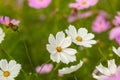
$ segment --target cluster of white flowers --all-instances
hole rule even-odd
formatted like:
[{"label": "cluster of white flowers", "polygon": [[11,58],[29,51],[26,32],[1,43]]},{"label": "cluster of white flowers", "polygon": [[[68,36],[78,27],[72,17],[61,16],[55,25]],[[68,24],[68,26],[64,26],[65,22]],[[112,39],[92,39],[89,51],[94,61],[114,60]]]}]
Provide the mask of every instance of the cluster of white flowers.
[{"label": "cluster of white flowers", "polygon": [[14,80],[15,76],[16,78],[19,73],[21,68],[21,65],[16,63],[16,61],[14,60],[10,60],[8,64],[7,60],[3,59],[1,60],[0,61],[0,80]]},{"label": "cluster of white flowers", "polygon": [[[74,55],[78,52],[74,49],[68,47],[72,44],[72,42],[76,44],[77,45],[85,47],[92,47],[92,44],[95,44],[96,42],[95,40],[91,40],[94,38],[94,34],[90,33],[87,32],[89,31],[85,28],[79,28],[77,32],[77,30],[74,26],[70,25],[68,29],[65,30],[65,31],[68,36],[66,37],[65,38],[65,33],[62,31],[57,33],[55,38],[52,33],[51,35],[50,33],[49,37],[48,42],[49,40],[49,44],[46,45],[47,49],[51,55],[50,56],[51,59],[55,62],[59,63],[60,61],[66,64],[70,64],[68,63],[72,62],[76,61],[76,55]],[[57,71],[61,74],[71,73],[75,71],[81,67],[83,63],[81,60],[79,64],[75,66],[71,66],[70,68],[64,68]]]}]

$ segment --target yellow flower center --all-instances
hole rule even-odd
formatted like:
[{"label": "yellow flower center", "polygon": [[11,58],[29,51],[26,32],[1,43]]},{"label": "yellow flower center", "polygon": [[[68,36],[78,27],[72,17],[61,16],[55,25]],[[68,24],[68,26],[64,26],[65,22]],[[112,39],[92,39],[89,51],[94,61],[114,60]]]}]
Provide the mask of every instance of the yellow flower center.
[{"label": "yellow flower center", "polygon": [[59,46],[57,47],[56,48],[57,52],[61,52],[62,50],[63,49]]},{"label": "yellow flower center", "polygon": [[85,5],[87,3],[84,1],[80,4]]},{"label": "yellow flower center", "polygon": [[8,26],[9,26],[9,22],[5,22],[5,25]]},{"label": "yellow flower center", "polygon": [[3,75],[6,77],[7,77],[11,74],[10,73],[9,71],[5,71],[4,73],[3,71]]},{"label": "yellow flower center", "polygon": [[82,41],[82,37],[78,36],[76,38],[77,41],[81,42]]}]

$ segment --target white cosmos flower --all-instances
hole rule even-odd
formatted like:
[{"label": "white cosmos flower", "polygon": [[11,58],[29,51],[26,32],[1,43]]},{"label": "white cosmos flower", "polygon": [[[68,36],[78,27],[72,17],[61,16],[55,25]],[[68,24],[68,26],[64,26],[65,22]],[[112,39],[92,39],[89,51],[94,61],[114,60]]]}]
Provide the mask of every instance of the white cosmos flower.
[{"label": "white cosmos flower", "polygon": [[91,40],[94,38],[94,34],[90,33],[87,32],[89,31],[85,28],[79,28],[78,31],[78,33],[75,27],[71,25],[70,25],[68,29],[67,31],[66,29],[66,33],[69,34],[67,35],[71,37],[73,42],[78,45],[80,45],[86,47],[92,47],[92,44],[95,44],[97,42],[95,40]]},{"label": "white cosmos flower", "polygon": [[117,67],[115,63],[114,59],[110,60],[108,60],[108,68],[105,67],[101,64],[97,66],[95,71],[93,73],[93,77],[98,80],[107,80],[105,79],[116,74],[117,71]]},{"label": "white cosmos flower", "polygon": [[113,49],[114,54],[115,52],[120,58],[120,48],[119,46],[117,50],[113,45],[112,51]]},{"label": "white cosmos flower", "polygon": [[62,62],[68,64],[70,62],[72,62],[76,60],[76,56],[74,55],[78,52],[74,49],[70,48],[67,48],[71,45],[72,41],[71,43],[71,38],[70,37],[66,37],[65,39],[65,34],[61,31],[62,32],[58,32],[56,35],[56,39],[52,34],[50,34],[49,39],[49,44],[47,44],[47,50],[51,53],[50,58],[54,61],[58,63],[61,61]]},{"label": "white cosmos flower", "polygon": [[8,60],[2,59],[0,62],[0,80],[16,80],[13,78],[17,77],[18,73],[19,74],[21,67],[21,65],[16,63],[16,61],[14,60],[10,60],[9,64],[7,61]]},{"label": "white cosmos flower", "polygon": [[5,34],[2,29],[1,27],[0,29],[0,42],[1,44],[4,39],[5,35]]},{"label": "white cosmos flower", "polygon": [[58,70],[58,72],[60,75],[67,74],[77,71],[82,65],[83,63],[83,61],[80,61],[80,63],[76,65],[70,67],[66,67]]}]

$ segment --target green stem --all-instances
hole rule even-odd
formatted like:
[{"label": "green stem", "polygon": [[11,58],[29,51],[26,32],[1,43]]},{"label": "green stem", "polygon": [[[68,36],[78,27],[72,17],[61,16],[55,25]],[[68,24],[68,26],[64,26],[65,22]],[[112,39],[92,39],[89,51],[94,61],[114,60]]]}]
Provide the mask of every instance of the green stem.
[{"label": "green stem", "polygon": [[74,79],[77,80],[77,78],[75,74],[74,75]]},{"label": "green stem", "polygon": [[32,68],[33,70],[33,64],[30,56],[28,50],[28,48],[24,39],[23,38],[23,43],[26,51],[26,55],[27,55],[29,61]]},{"label": "green stem", "polygon": [[50,76],[49,75],[49,80],[53,80],[50,78],[52,78],[55,71],[58,67],[59,67],[60,63],[58,63],[53,70]]},{"label": "green stem", "polygon": [[7,51],[4,50],[2,46],[1,45],[1,50],[11,59],[13,59],[13,57],[9,55]]}]

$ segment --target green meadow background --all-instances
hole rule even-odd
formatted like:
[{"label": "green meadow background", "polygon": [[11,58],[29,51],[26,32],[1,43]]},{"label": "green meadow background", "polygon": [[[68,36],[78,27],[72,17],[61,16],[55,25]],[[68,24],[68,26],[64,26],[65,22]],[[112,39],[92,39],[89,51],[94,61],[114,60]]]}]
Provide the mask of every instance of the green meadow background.
[{"label": "green meadow background", "polygon": [[[95,40],[100,41],[91,48],[84,48],[82,51],[79,46],[75,46],[74,44],[70,47],[75,48],[76,48],[78,52],[76,55],[77,57],[77,61],[69,64],[67,65],[62,63],[61,62],[57,68],[57,63],[53,62],[50,59],[50,55],[48,51],[46,49],[46,44],[48,44],[48,38],[50,33],[54,34],[54,35],[59,31],[63,31],[68,28],[69,24],[75,25],[77,29],[81,27],[83,27],[87,28],[89,32],[92,32],[92,28],[91,30],[93,20],[96,18],[97,14],[98,11],[102,10],[106,11],[109,15],[108,21],[112,21],[112,20],[116,14],[116,12],[120,10],[120,1],[118,0],[99,0],[99,2],[94,6],[84,10],[80,10],[80,12],[83,12],[92,10],[94,13],[92,16],[86,19],[80,19],[70,24],[67,20],[68,16],[69,16],[72,9],[68,8],[69,3],[75,2],[75,0],[52,0],[51,4],[46,8],[44,9],[37,9],[31,8],[28,6],[28,2],[27,0],[23,0],[23,2],[21,6],[17,3],[17,0],[0,0],[0,16],[8,16],[12,19],[17,19],[21,21],[18,31],[13,31],[9,28],[5,28],[4,26],[0,25],[4,30],[6,34],[5,39],[0,45],[0,59],[7,59],[8,61],[12,59],[16,60],[16,61],[22,65],[22,69],[20,73],[16,79],[14,80],[94,80],[92,76],[92,73],[97,65],[101,62],[105,65],[107,66],[107,60],[115,58],[114,59],[116,60],[116,64],[118,65],[120,64],[119,60],[120,60],[118,56],[112,52],[112,46],[114,46],[118,47],[119,45],[114,41],[110,41],[109,38],[109,31],[115,26],[111,25],[111,28],[107,31],[100,34],[95,34]],[[59,77],[57,71],[62,68],[68,66],[77,64],[80,60],[86,60],[86,61],[81,68],[77,71],[76,72]],[[37,74],[35,71],[36,66],[43,64],[44,63],[51,63],[55,66],[54,67],[51,73],[47,74]]]}]

